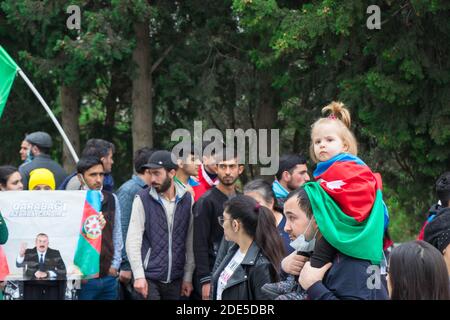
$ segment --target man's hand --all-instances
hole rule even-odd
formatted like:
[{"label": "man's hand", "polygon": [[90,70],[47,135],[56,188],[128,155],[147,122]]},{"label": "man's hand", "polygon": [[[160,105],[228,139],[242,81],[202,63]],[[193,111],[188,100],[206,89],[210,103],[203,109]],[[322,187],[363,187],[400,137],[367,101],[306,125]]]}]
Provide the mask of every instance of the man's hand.
[{"label": "man's hand", "polygon": [[322,280],[326,272],[332,265],[332,263],[328,263],[321,268],[315,268],[311,266],[309,261],[307,262],[306,262],[300,274],[299,279],[299,283],[303,289],[308,290],[311,286],[317,282]]},{"label": "man's hand", "polygon": [[119,281],[124,284],[126,284],[130,282],[132,277],[132,273],[131,271],[127,271],[121,270],[119,276]]},{"label": "man's hand", "polygon": [[102,230],[103,230],[104,226],[105,228],[106,223],[106,219],[105,219],[103,214],[101,211],[98,216],[99,223]]},{"label": "man's hand", "polygon": [[191,294],[193,290],[193,287],[192,282],[188,282],[184,281],[182,283],[181,292],[181,296],[184,296],[189,297]]},{"label": "man's hand", "polygon": [[299,275],[305,263],[305,262],[309,260],[310,259],[306,257],[301,255],[298,255],[296,251],[295,251],[283,259],[281,264],[282,270],[289,274],[294,275]]},{"label": "man's hand", "polygon": [[148,286],[147,282],[145,278],[141,278],[139,279],[135,279],[134,284],[134,289],[146,299],[148,294]]},{"label": "man's hand", "polygon": [[27,247],[27,243],[23,242],[22,241],[19,251],[19,255],[20,257],[24,257],[25,256],[25,252]]},{"label": "man's hand", "polygon": [[118,272],[116,268],[110,267],[109,270],[109,275],[115,277],[119,276],[118,275]]},{"label": "man's hand", "polygon": [[210,297],[210,291],[211,285],[209,282],[202,285],[202,300],[208,300],[210,299],[209,295]]},{"label": "man's hand", "polygon": [[37,279],[42,279],[47,278],[48,274],[47,272],[37,271],[36,270],[35,274],[34,274]]}]

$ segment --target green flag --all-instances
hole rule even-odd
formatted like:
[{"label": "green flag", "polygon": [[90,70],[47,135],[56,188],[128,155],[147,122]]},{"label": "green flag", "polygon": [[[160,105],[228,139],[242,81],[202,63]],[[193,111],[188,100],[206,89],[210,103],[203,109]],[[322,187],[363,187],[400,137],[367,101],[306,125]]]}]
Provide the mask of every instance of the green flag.
[{"label": "green flag", "polygon": [[352,217],[345,214],[333,200],[321,187],[317,182],[309,182],[304,185],[305,190],[308,195],[316,222],[320,231],[327,241],[334,247],[341,252],[349,256],[370,261],[376,265],[381,261],[382,257],[384,226],[384,209],[381,190],[377,191],[376,198],[370,214],[363,222],[358,222]]},{"label": "green flag", "polygon": [[1,117],[5,106],[13,83],[15,78],[18,67],[14,61],[3,48],[0,44],[0,117]]}]

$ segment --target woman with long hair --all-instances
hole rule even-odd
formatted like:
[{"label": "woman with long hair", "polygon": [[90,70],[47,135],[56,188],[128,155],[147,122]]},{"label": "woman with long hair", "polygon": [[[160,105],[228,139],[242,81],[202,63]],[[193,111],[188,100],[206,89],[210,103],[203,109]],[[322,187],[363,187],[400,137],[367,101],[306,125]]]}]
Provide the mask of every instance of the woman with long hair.
[{"label": "woman with long hair", "polygon": [[219,217],[219,223],[223,226],[225,239],[234,243],[212,276],[212,300],[259,300],[268,298],[261,288],[265,283],[273,282],[278,280],[283,253],[283,244],[276,227],[274,216],[268,208],[257,203],[253,198],[243,195],[239,195],[225,203],[223,216]]},{"label": "woman with long hair", "polygon": [[441,253],[429,243],[418,240],[405,243],[393,249],[390,256],[387,283],[388,281],[388,289],[391,300],[450,300],[449,285],[449,280],[446,265]]},{"label": "woman with long hair", "polygon": [[289,245],[291,241],[288,234],[284,230],[286,222],[286,218],[283,213],[283,210],[277,204],[275,196],[271,184],[266,181],[262,179],[256,179],[249,182],[245,185],[243,189],[244,195],[248,195],[257,201],[260,205],[265,206],[271,211],[275,219],[276,224],[279,234],[283,241],[284,245],[284,254],[285,256],[293,252],[295,250]]}]

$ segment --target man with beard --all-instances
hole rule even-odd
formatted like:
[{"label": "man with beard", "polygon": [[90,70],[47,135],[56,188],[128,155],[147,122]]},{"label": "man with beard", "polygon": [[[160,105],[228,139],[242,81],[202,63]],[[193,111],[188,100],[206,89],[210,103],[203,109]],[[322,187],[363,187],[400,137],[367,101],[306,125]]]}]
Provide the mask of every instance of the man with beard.
[{"label": "man with beard", "polygon": [[308,173],[307,164],[306,158],[304,156],[295,154],[285,154],[280,157],[279,166],[276,176],[276,178],[272,185],[273,190],[276,197],[277,203],[280,208],[283,208],[284,203],[289,193],[295,190],[310,180]]},{"label": "man with beard", "polygon": [[170,151],[161,150],[153,153],[145,167],[151,170],[151,186],[139,192],[133,202],[131,215],[126,242],[126,250],[134,279],[134,288],[144,298],[150,300],[178,300],[182,296],[190,296],[192,289],[192,277],[194,266],[193,243],[193,223],[192,210],[193,198],[191,194],[174,182],[177,166],[172,160],[172,155]]},{"label": "man with beard", "polygon": [[121,215],[120,206],[117,197],[112,193],[103,189],[103,185],[105,172],[102,160],[96,157],[82,157],[77,164],[77,176],[83,190],[96,190],[101,191],[101,213],[99,216],[99,221],[102,228],[102,236],[100,256],[100,264],[99,277],[87,280],[82,280],[79,295],[79,300],[117,300],[118,290],[118,272],[121,262],[121,253],[123,246],[121,223]]},{"label": "man with beard", "polygon": [[223,206],[225,202],[236,195],[235,183],[244,170],[244,166],[239,164],[236,152],[224,152],[215,154],[216,159],[217,177],[219,181],[218,185],[209,190],[195,203],[194,210],[194,227],[195,231],[194,238],[194,250],[196,270],[194,279],[196,292],[195,297],[205,300],[209,299],[211,276],[217,254],[223,235],[223,230],[218,221],[218,217],[221,217],[223,213]]}]

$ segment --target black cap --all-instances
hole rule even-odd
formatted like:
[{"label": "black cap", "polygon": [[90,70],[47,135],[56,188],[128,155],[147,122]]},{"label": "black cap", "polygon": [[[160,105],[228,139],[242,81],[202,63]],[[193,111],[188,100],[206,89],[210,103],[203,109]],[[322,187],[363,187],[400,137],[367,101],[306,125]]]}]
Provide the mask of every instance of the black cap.
[{"label": "black cap", "polygon": [[437,213],[436,217],[427,224],[424,230],[424,240],[429,243],[435,247],[441,252],[450,244],[450,208],[445,208]]},{"label": "black cap", "polygon": [[48,133],[39,131],[38,132],[34,132],[30,134],[25,137],[25,140],[31,144],[36,145],[39,147],[46,148],[51,148],[52,144],[52,139],[50,135]]},{"label": "black cap", "polygon": [[164,168],[168,170],[177,169],[178,165],[173,162],[172,159],[172,153],[168,151],[164,150],[161,150],[154,152],[149,159],[148,163],[142,166],[144,168],[155,169]]}]

